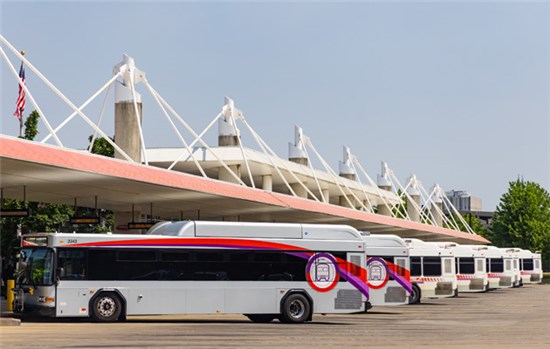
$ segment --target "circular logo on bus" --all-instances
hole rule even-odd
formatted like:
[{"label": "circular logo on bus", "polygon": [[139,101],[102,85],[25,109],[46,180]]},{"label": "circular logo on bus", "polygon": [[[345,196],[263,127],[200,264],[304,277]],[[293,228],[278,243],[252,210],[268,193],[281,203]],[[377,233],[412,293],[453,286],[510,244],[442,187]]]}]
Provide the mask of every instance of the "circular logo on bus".
[{"label": "circular logo on bus", "polygon": [[339,269],[337,261],[331,254],[325,253],[316,253],[310,257],[306,266],[306,277],[308,282],[312,288],[320,292],[327,292],[335,287],[339,280]]},{"label": "circular logo on bus", "polygon": [[388,281],[389,277],[389,272],[388,267],[385,261],[378,257],[370,257],[367,262],[367,270],[368,278],[367,283],[371,288],[376,289],[380,288],[386,285]]}]

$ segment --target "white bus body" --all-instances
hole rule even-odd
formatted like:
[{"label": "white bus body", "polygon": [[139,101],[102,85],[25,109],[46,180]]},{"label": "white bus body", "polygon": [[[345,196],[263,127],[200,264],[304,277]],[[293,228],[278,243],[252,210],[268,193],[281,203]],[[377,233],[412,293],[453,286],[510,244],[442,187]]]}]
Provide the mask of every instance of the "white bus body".
[{"label": "white bus body", "polygon": [[408,237],[405,241],[409,248],[411,281],[413,286],[413,294],[409,301],[412,303],[418,303],[421,299],[432,298],[451,297],[457,295],[457,280],[455,270],[455,261],[453,251],[448,248],[442,248],[434,244],[427,243],[421,240]]},{"label": "white bus body", "polygon": [[541,257],[540,253],[533,253],[528,250],[522,249],[518,254],[521,274],[522,282],[523,284],[536,283],[541,283],[543,274],[541,262]]},{"label": "white bus body", "polygon": [[386,306],[408,304],[409,300],[409,296],[412,292],[412,285],[410,281],[410,264],[408,248],[403,239],[395,235],[389,235],[362,233],[365,244],[367,259],[367,281],[370,291],[369,301],[374,306]]},{"label": "white bus body", "polygon": [[464,245],[468,246],[485,249],[486,263],[486,269],[489,282],[489,289],[504,288],[513,287],[514,279],[518,277],[514,275],[513,266],[513,255],[502,250],[495,246],[477,245]]},{"label": "white bus body", "polygon": [[458,292],[482,292],[488,290],[488,279],[486,269],[486,260],[485,253],[486,249],[453,243],[435,242],[430,242],[431,244],[435,244],[443,248],[448,248],[452,249],[455,257],[455,265],[458,288]]},{"label": "white bus body", "polygon": [[151,228],[148,235],[102,234],[66,234],[62,233],[34,234],[24,237],[16,289],[16,310],[21,312],[34,311],[57,317],[91,317],[99,321],[115,321],[129,315],[172,314],[206,314],[237,313],[246,314],[252,321],[267,322],[277,318],[284,322],[296,323],[311,320],[313,313],[349,313],[365,311],[368,293],[366,282],[364,241],[358,231],[348,226],[324,225],[185,221],[181,222],[162,222]]},{"label": "white bus body", "polygon": [[[511,259],[512,281],[512,287],[518,287],[522,285],[522,280],[520,266],[519,254],[522,250],[518,248],[499,248],[503,253]],[[506,264],[506,268],[508,267]]]}]

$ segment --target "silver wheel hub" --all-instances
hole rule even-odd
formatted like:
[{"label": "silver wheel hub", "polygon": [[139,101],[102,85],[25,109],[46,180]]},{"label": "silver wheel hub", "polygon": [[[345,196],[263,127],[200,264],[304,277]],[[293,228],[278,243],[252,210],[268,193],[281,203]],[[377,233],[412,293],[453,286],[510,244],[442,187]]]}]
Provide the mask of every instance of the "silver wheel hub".
[{"label": "silver wheel hub", "polygon": [[296,299],[291,302],[289,307],[289,311],[290,315],[294,318],[298,318],[302,317],[305,313],[305,304],[300,300]]},{"label": "silver wheel hub", "polygon": [[103,297],[105,298],[100,299],[98,303],[97,304],[97,310],[100,315],[107,318],[111,316],[115,313],[116,310],[116,306],[115,302],[112,298],[108,297]]}]

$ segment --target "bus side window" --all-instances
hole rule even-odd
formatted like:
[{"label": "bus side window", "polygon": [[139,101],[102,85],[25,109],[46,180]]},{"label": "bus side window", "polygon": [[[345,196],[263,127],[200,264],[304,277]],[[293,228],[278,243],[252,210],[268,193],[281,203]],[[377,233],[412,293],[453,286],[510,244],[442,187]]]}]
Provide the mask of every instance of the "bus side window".
[{"label": "bus side window", "polygon": [[411,265],[411,276],[421,276],[422,274],[422,262],[421,257],[410,257]]}]

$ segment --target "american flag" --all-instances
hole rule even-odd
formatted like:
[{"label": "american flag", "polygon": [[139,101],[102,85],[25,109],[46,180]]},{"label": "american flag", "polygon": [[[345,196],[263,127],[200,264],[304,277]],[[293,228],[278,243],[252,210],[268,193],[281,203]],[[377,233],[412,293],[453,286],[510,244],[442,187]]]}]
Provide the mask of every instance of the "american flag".
[{"label": "american flag", "polygon": [[[13,115],[17,117],[20,122],[22,119],[22,115],[25,108],[26,94],[24,89],[20,83],[19,86],[19,92],[18,97],[16,103],[16,109]],[[19,75],[19,76],[23,84],[25,84],[25,71],[24,66],[22,61],[20,68]]]}]

